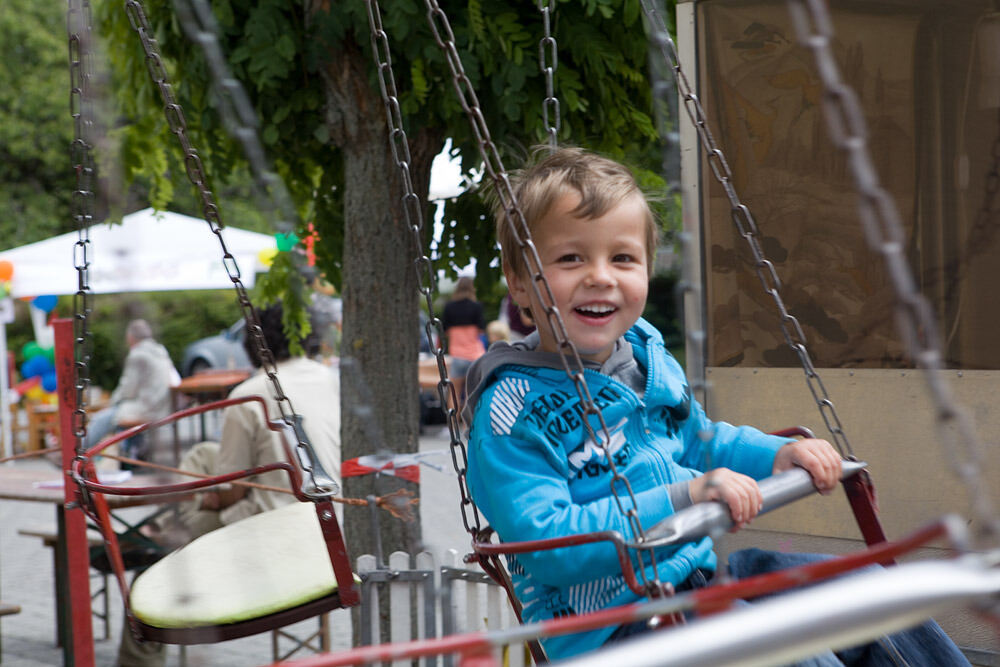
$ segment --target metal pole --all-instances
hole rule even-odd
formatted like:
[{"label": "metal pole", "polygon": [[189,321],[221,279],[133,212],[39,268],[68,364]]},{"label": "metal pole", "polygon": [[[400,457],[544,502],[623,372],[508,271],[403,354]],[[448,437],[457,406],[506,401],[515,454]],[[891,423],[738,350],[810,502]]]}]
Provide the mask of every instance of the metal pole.
[{"label": "metal pole", "polygon": [[[86,518],[78,502],[78,488],[67,476],[64,481],[65,505],[60,507],[60,522],[65,531],[60,531],[56,546],[57,552],[68,565],[65,575],[68,583],[65,597],[70,616],[63,639],[64,663],[67,667],[95,667],[89,574],[89,551],[86,532]],[[76,437],[73,425],[75,398],[74,328],[72,319],[58,319],[53,321],[55,333],[55,353],[59,406],[62,467],[64,473],[70,470],[75,456]]]},{"label": "metal pole", "polygon": [[[0,350],[3,356],[0,362],[0,422],[2,426],[2,456],[6,458],[14,454],[14,445],[12,437],[11,418],[9,384],[7,340],[6,333],[6,323],[0,320]],[[9,461],[8,465],[13,464]]]}]

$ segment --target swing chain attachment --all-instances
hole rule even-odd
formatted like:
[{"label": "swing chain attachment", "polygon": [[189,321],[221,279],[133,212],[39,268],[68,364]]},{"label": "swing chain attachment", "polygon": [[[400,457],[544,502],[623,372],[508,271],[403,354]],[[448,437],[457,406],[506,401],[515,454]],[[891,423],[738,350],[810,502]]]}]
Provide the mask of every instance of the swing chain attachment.
[{"label": "swing chain attachment", "polygon": [[[542,305],[548,325],[553,334],[565,373],[576,388],[583,423],[592,442],[603,450],[611,473],[610,487],[619,511],[629,524],[635,540],[644,540],[644,531],[638,516],[638,504],[630,484],[607,451],[610,433],[603,415],[594,402],[585,379],[583,364],[574,344],[569,339],[567,331],[546,278],[525,217],[518,203],[511,183],[485,122],[477,96],[461,62],[449,20],[436,0],[425,0],[428,22],[437,44],[445,54],[459,102],[470,123],[486,173],[490,176],[505,216],[505,224],[510,225],[525,265],[529,271],[533,293]],[[654,580],[650,582],[644,563],[636,568],[651,596],[659,595],[663,588],[658,579],[655,553],[649,551],[650,567]],[[600,438],[592,422],[598,422]]]},{"label": "swing chain attachment", "polygon": [[549,151],[554,152],[558,146],[558,135],[561,125],[559,100],[555,94],[554,83],[554,77],[558,64],[558,47],[556,39],[553,35],[551,29],[552,15],[556,0],[538,0],[538,8],[542,15],[544,35],[539,43],[539,62],[540,70],[544,74],[546,95],[542,103],[543,121],[548,139]]},{"label": "swing chain attachment", "polygon": [[467,457],[461,434],[461,428],[457,407],[459,403],[456,389],[448,374],[443,347],[434,344],[435,332],[439,340],[445,340],[444,324],[435,314],[433,300],[437,288],[433,262],[424,251],[424,217],[420,197],[415,193],[410,171],[411,158],[406,134],[403,125],[401,110],[392,65],[388,36],[383,27],[381,11],[378,0],[366,0],[372,46],[381,94],[385,108],[390,148],[398,170],[404,192],[401,201],[405,222],[413,237],[413,245],[418,255],[414,262],[419,290],[423,296],[429,317],[425,327],[428,343],[435,356],[439,373],[438,391],[442,406],[448,406],[445,412],[450,436],[450,451],[457,476],[461,499],[460,507],[465,528],[468,533],[475,535],[481,531],[478,509],[472,500],[467,487]]},{"label": "swing chain attachment", "polygon": [[[672,47],[671,37],[663,19],[659,3],[652,0],[641,0],[646,18],[650,56],[649,68],[656,124],[662,147],[662,166],[667,182],[665,191],[668,198],[676,194],[685,199],[687,195],[680,183],[680,139],[677,125],[679,121],[678,86],[665,75],[665,69],[673,71],[672,62],[666,55]],[[702,397],[707,389],[703,359],[704,336],[700,282],[696,274],[696,251],[693,235],[682,229],[676,238],[681,258],[681,278],[675,288],[676,312],[681,313],[685,326],[688,358],[695,361],[685,366],[692,396]],[[693,210],[685,202],[682,211]],[[671,118],[675,126],[670,127]]]},{"label": "swing chain attachment", "polygon": [[235,258],[226,245],[222,232],[224,228],[219,207],[208,185],[200,156],[189,140],[183,110],[176,99],[142,5],[138,0],[127,0],[125,7],[132,29],[138,34],[145,53],[148,73],[159,91],[170,130],[177,138],[182,150],[188,179],[197,190],[202,204],[203,216],[220,243],[224,268],[234,287],[246,324],[247,334],[251,336],[263,368],[271,384],[273,396],[283,421],[294,434],[296,440],[298,464],[306,474],[303,480],[303,493],[312,498],[326,498],[339,492],[339,486],[322,467],[301,425],[301,418],[296,413],[290,397],[285,394],[278,379],[276,363],[264,337],[259,318],[241,278],[241,273]]},{"label": "swing chain attachment", "polygon": [[76,176],[76,187],[72,195],[72,214],[78,234],[73,253],[78,280],[77,290],[74,295],[74,350],[75,402],[72,417],[72,429],[77,457],[82,454],[87,432],[87,420],[88,390],[91,384],[89,364],[92,357],[93,341],[89,325],[89,317],[92,311],[92,296],[89,273],[91,244],[89,232],[94,220],[93,210],[95,195],[92,188],[95,174],[92,137],[94,110],[91,92],[92,61],[91,42],[92,13],[89,0],[69,0],[67,16],[68,46],[70,66],[70,112],[74,122],[74,137],[71,147],[71,159]]},{"label": "swing chain attachment", "polygon": [[246,91],[240,82],[232,73],[223,53],[218,35],[220,30],[208,0],[173,0],[173,4],[181,26],[189,40],[199,46],[205,58],[213,82],[217,108],[225,123],[228,131],[241,145],[255,182],[254,194],[262,209],[274,215],[274,227],[283,234],[293,233],[296,216],[290,196],[281,179],[269,165],[259,134],[260,124]]},{"label": "swing chain attachment", "polygon": [[[708,125],[707,116],[696,93],[681,68],[674,43],[667,33],[652,1],[642,0],[642,7],[650,23],[655,26],[662,55],[672,71],[686,112],[697,133],[712,174],[723,189],[731,205],[731,216],[738,232],[745,240],[752,255],[756,273],[766,293],[771,296],[777,306],[781,329],[787,344],[796,353],[807,380],[807,384],[828,430],[841,457],[851,460],[857,460],[835,407],[811,359],[804,332],[797,318],[790,314],[780,293],[781,282],[771,261],[766,258],[759,240],[760,233],[751,211],[740,199],[733,183],[733,174]],[[694,363],[704,363],[699,358]]]},{"label": "swing chain attachment", "polygon": [[974,518],[981,522],[979,528],[984,538],[995,542],[1000,536],[1000,522],[981,474],[984,459],[983,450],[967,412],[956,404],[941,371],[943,367],[939,332],[929,302],[918,290],[904,253],[905,233],[898,210],[893,199],[880,184],[867,145],[865,120],[856,93],[840,79],[839,68],[831,48],[833,33],[831,18],[822,0],[787,0],[799,43],[812,53],[823,88],[822,107],[832,143],[845,153],[858,197],[859,216],[869,246],[882,256],[894,289],[897,326],[911,358],[923,369],[935,407],[938,429],[955,471],[967,489]]}]

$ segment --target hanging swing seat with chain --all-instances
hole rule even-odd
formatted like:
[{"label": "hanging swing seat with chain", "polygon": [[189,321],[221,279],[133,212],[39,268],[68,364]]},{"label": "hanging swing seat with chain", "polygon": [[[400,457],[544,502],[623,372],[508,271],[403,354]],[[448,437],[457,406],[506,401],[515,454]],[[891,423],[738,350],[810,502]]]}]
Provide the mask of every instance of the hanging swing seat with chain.
[{"label": "hanging swing seat with chain", "polygon": [[[259,395],[223,400],[183,410],[160,420],[125,430],[84,452],[75,462],[71,473],[79,488],[80,501],[102,533],[110,567],[119,585],[132,631],[143,640],[174,644],[200,644],[239,638],[285,626],[336,609],[359,604],[358,578],[353,572],[331,498],[338,488],[321,470],[305,475],[286,434],[293,430],[280,421],[268,419],[267,404]],[[99,483],[92,460],[117,442],[190,416],[247,402],[258,404],[270,429],[282,435],[286,460],[232,473],[207,477],[189,482],[140,487],[115,486]],[[126,555],[113,528],[106,495],[133,496],[151,502],[186,499],[199,491],[273,470],[285,470],[296,502],[252,516],[207,533],[153,563],[129,585],[126,580]]]}]

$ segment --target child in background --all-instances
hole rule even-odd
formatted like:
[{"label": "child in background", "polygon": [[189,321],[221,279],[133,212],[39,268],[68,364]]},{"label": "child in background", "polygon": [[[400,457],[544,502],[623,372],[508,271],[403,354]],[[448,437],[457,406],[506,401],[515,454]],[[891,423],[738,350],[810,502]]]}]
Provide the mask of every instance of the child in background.
[{"label": "child in background", "polygon": [[493,320],[487,326],[486,331],[488,346],[496,342],[511,342],[511,331],[509,326],[501,320]]},{"label": "child in background", "polygon": [[[768,435],[754,428],[711,421],[692,396],[681,367],[665,348],[661,335],[642,318],[657,239],[655,218],[628,168],[583,150],[563,148],[513,177],[515,195],[525,216],[549,286],[568,333],[585,366],[584,377],[610,431],[607,453],[632,487],[641,524],[646,527],[695,502],[720,501],[728,507],[737,530],[750,522],[763,506],[757,480],[799,466],[809,471],[819,492],[830,493],[839,481],[842,461],[829,443],[819,439],[791,440]],[[496,344],[473,364],[467,376],[466,423],[470,424],[468,483],[474,501],[503,541],[525,541],[615,529],[630,541],[637,536],[612,495],[611,473],[603,449],[590,440],[575,386],[565,373],[558,345],[500,205],[494,206],[504,270],[512,299],[534,319],[538,331],[511,345]],[[635,602],[639,599],[625,584],[614,549],[606,544],[510,556],[508,565],[527,623]],[[718,566],[710,537],[657,551],[657,577],[680,591],[706,585]],[[542,642],[551,660],[565,658],[648,629],[646,622],[549,638]],[[932,655],[932,664],[969,664],[934,623],[891,637],[899,650]],[[729,557],[734,575],[746,576],[774,566],[789,566],[815,557],[754,551]],[[841,665],[841,660],[829,651],[808,664]],[[851,650],[864,652],[885,650],[874,644]],[[590,421],[595,433],[602,432],[595,418]]]}]

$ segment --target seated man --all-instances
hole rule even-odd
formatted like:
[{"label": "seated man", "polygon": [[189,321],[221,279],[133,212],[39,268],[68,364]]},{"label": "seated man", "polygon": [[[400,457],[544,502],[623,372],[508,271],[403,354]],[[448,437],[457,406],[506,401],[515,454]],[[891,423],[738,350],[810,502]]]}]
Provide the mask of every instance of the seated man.
[{"label": "seated man", "polygon": [[[315,329],[301,344],[303,352],[293,357],[282,324],[282,305],[278,303],[259,312],[264,337],[274,358],[281,387],[302,419],[302,425],[322,466],[335,481],[340,481],[340,396],[338,371],[310,358],[318,353],[321,332]],[[252,402],[228,407],[224,413],[220,442],[202,442],[192,447],[181,460],[180,469],[211,475],[243,470],[287,459],[280,434],[268,428],[259,404]],[[180,523],[191,538],[255,514],[297,501],[291,494],[234,484],[201,493],[196,500],[184,503],[179,513]],[[230,398],[257,395],[265,399],[270,420],[281,419],[269,377],[260,369],[261,361],[255,344],[249,335],[243,344],[258,372],[232,390]],[[289,479],[284,471],[271,471],[248,480],[259,484],[288,489]]]},{"label": "seated man", "polygon": [[[93,446],[116,430],[155,420],[167,416],[171,411],[171,387],[179,383],[180,378],[166,349],[154,339],[151,327],[145,319],[134,319],[127,325],[125,335],[126,342],[129,349],[118,385],[112,393],[109,406],[98,412],[88,424],[86,442],[87,447]],[[124,455],[143,459],[148,453],[141,450],[142,438],[130,438],[122,449]]]},{"label": "seated man", "polygon": [[[322,333],[314,326],[312,333],[301,342],[302,354],[293,357],[282,323],[283,306],[279,303],[260,311],[259,316],[264,337],[275,361],[281,387],[302,419],[302,425],[323,468],[339,484],[341,455],[339,375],[337,371],[310,358],[318,353]],[[264,413],[255,401],[225,408],[220,442],[207,441],[196,444],[181,458],[180,469],[213,476],[243,470],[287,459],[280,434],[267,428]],[[174,518],[157,523],[153,537],[164,544],[179,545],[223,526],[297,500],[291,494],[234,484],[200,493],[194,500],[181,503]],[[262,363],[254,341],[247,336],[244,346],[257,372],[232,390],[230,398],[254,395],[264,397],[271,421],[281,418],[269,378],[261,368]],[[124,630],[119,650],[119,667],[157,667],[164,664],[165,656],[162,645],[151,642],[139,644]],[[272,471],[249,479],[258,484],[289,489],[289,478],[284,471]]]}]

